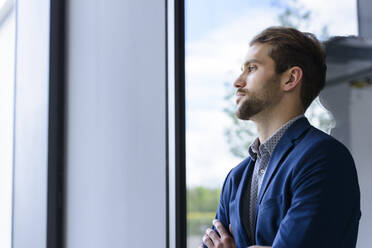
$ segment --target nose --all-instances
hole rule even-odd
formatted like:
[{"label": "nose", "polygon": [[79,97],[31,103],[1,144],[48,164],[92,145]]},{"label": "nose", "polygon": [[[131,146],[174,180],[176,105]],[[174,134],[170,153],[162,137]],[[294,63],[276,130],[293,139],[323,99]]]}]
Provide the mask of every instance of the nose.
[{"label": "nose", "polygon": [[245,72],[241,73],[239,77],[237,78],[233,84],[235,88],[241,88],[245,87],[246,83],[245,77],[245,73],[243,73]]}]

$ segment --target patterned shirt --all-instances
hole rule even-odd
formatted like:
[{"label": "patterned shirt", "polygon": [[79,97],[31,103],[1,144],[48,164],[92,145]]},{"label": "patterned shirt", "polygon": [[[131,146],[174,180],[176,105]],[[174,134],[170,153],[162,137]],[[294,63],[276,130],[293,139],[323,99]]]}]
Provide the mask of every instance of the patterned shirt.
[{"label": "patterned shirt", "polygon": [[249,153],[253,161],[255,161],[255,166],[254,170],[253,175],[258,175],[258,192],[260,190],[264,175],[265,175],[267,166],[271,156],[274,150],[280,139],[288,128],[292,125],[295,121],[304,116],[305,115],[301,114],[288,121],[263,143],[261,145],[258,136],[254,141],[249,148]]},{"label": "patterned shirt", "polygon": [[[255,162],[254,165],[253,172],[249,176],[248,184],[245,188],[245,192],[243,202],[243,216],[244,220],[243,222],[247,232],[250,237],[254,236],[255,231],[253,226],[254,226],[253,220],[255,219],[255,209],[250,210],[252,203],[250,202],[252,198],[251,196],[252,192],[255,192],[255,199],[257,199],[268,164],[271,156],[276,146],[280,140],[283,135],[292,124],[297,120],[305,116],[302,114],[293,118],[287,122],[265,141],[261,145],[258,138],[256,138],[249,148],[249,152],[251,159]],[[256,177],[258,189],[253,191],[253,177]],[[256,205],[256,202],[252,204]]]}]

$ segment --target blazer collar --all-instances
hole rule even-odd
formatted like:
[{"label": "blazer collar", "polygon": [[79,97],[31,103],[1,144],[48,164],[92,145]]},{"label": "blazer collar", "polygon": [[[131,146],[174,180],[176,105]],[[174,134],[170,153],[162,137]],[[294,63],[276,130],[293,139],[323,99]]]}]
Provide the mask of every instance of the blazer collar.
[{"label": "blazer collar", "polygon": [[[306,117],[302,117],[294,122],[287,130],[283,135],[274,150],[267,167],[267,170],[262,183],[258,198],[257,205],[261,203],[263,196],[273,177],[275,173],[286,156],[294,146],[296,142],[311,126]],[[258,205],[256,209],[257,212]]]}]

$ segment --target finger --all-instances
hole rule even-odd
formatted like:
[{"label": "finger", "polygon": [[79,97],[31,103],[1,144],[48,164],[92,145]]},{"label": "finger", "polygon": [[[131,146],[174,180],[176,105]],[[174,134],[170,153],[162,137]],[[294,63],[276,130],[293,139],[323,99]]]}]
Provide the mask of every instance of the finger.
[{"label": "finger", "polygon": [[221,222],[215,219],[214,221],[213,219],[213,225],[215,226],[221,237],[224,236],[230,236],[224,227]]},{"label": "finger", "polygon": [[234,240],[234,234],[233,233],[231,224],[229,224],[229,230]]},{"label": "finger", "polygon": [[207,234],[205,235],[204,235],[202,239],[205,245],[209,248],[213,248],[214,246],[212,241]]},{"label": "finger", "polygon": [[209,227],[206,231],[206,233],[212,241],[214,244],[214,245],[218,243],[220,240],[220,238],[216,232],[210,228]]}]

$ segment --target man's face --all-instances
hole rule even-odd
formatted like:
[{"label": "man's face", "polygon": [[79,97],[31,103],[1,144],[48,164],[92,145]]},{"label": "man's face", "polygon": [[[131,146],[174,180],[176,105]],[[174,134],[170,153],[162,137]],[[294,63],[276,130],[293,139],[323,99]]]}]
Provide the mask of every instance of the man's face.
[{"label": "man's face", "polygon": [[280,89],[280,75],[276,74],[275,69],[275,63],[273,59],[268,56],[270,47],[269,44],[254,43],[249,49],[242,67],[242,73],[234,83],[234,87],[237,87],[236,97],[237,108],[235,113],[238,118],[244,120],[248,120],[261,113],[269,112],[276,103],[278,103],[282,96],[282,93]]}]

